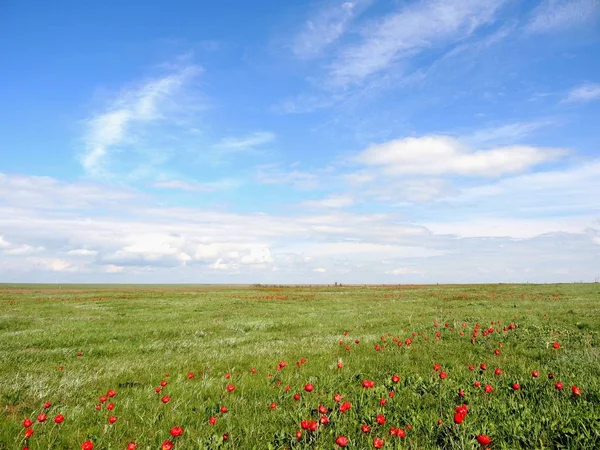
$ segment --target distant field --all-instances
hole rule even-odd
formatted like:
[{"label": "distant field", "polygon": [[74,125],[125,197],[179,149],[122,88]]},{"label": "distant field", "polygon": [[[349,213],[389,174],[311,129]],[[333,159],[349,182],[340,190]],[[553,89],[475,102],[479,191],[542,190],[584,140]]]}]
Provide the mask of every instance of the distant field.
[{"label": "distant field", "polygon": [[[0,449],[79,449],[88,440],[95,449],[197,449],[335,449],[346,442],[351,449],[442,449],[600,448],[600,284],[537,285],[280,287],[185,285],[170,286],[74,285],[4,285],[0,288]],[[173,437],[169,431],[180,425],[183,434]],[[117,395],[100,401],[112,388]],[[58,413],[64,416],[62,424],[53,422]],[[45,412],[47,419],[40,423],[37,417]],[[468,413],[457,406],[467,404]],[[31,427],[22,423],[31,418]],[[25,439],[28,428],[34,433]]]}]

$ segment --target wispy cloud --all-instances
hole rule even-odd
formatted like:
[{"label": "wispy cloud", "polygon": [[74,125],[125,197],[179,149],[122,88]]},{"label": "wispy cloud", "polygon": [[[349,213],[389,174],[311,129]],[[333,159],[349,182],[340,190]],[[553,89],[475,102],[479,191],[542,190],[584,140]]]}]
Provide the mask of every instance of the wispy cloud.
[{"label": "wispy cloud", "polygon": [[277,136],[274,133],[261,131],[244,136],[238,137],[228,137],[224,138],[215,145],[216,148],[228,152],[237,152],[252,149],[273,142]]},{"label": "wispy cloud", "polygon": [[585,83],[581,85],[576,87],[575,87],[569,92],[567,96],[562,102],[587,102],[596,100],[600,100],[600,84],[592,83]]},{"label": "wispy cloud", "polygon": [[350,46],[343,50],[330,67],[330,77],[334,85],[343,87],[361,82],[368,77],[379,72],[404,59],[413,57],[427,49],[446,46],[470,35],[479,28],[493,21],[498,10],[503,4],[505,0],[491,0],[483,2],[478,0],[459,0],[451,2],[439,0],[433,2],[421,1],[408,5],[400,11],[389,15],[364,27],[362,33],[362,40],[358,45]]},{"label": "wispy cloud", "polygon": [[595,21],[600,14],[600,2],[597,0],[543,0],[533,12],[529,23],[526,28],[530,32],[537,33],[552,32],[577,26]]},{"label": "wispy cloud", "polygon": [[351,206],[355,203],[355,199],[351,196],[347,195],[330,195],[330,196],[317,200],[308,200],[301,203],[302,206],[310,208],[329,208],[336,209]]},{"label": "wispy cloud", "polygon": [[295,56],[302,58],[312,58],[321,55],[322,51],[341,37],[354,18],[358,16],[373,0],[334,0],[336,1],[322,9],[304,23],[302,29],[295,37],[292,46],[292,50]]},{"label": "wispy cloud", "polygon": [[85,129],[83,140],[85,149],[80,156],[81,163],[87,174],[95,176],[104,175],[107,170],[107,162],[114,152],[126,146],[136,146],[137,137],[135,131],[139,131],[139,127],[157,123],[169,119],[168,115],[178,108],[178,100],[177,95],[181,93],[183,87],[201,72],[200,66],[189,65],[163,77],[146,82],[137,87],[123,90],[105,111],[98,113],[84,121]]},{"label": "wispy cloud", "polygon": [[494,177],[521,172],[543,162],[555,160],[565,154],[565,150],[561,149],[532,147],[519,145],[494,148],[487,150],[474,150],[466,146],[457,139],[449,136],[426,136],[418,138],[405,138],[371,146],[356,156],[356,161],[368,166],[380,167],[384,173],[390,175],[430,175],[453,174],[467,176],[473,176]]},{"label": "wispy cloud", "polygon": [[556,121],[552,120],[536,120],[538,121],[519,122],[511,123],[495,127],[491,127],[479,130],[464,138],[466,141],[474,145],[502,145],[519,141],[528,136],[544,128],[556,125]]},{"label": "wispy cloud", "polygon": [[159,181],[153,184],[153,186],[158,188],[165,189],[171,189],[189,191],[199,191],[210,192],[214,190],[213,188],[204,184],[198,183],[194,183],[181,180],[170,180],[166,181]]}]

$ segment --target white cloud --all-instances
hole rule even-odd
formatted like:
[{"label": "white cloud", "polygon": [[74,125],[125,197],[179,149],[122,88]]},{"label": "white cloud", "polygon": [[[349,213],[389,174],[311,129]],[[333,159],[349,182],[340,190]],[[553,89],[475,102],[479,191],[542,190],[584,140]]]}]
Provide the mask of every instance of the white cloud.
[{"label": "white cloud", "polygon": [[324,49],[339,39],[345,32],[347,28],[355,17],[363,11],[373,0],[336,0],[334,3],[321,10],[308,20],[304,24],[301,31],[295,37],[292,46],[292,50],[295,55],[300,58],[312,58],[320,55]]},{"label": "white cloud", "polygon": [[[0,269],[6,281],[100,282],[107,280],[130,282],[303,282],[315,275],[314,268],[323,269],[344,283],[395,282],[399,275],[406,282],[522,280],[527,272],[530,281],[544,278],[568,280],[570,275],[547,275],[567,267],[581,278],[590,276],[597,255],[596,234],[586,231],[597,226],[599,202],[588,193],[599,191],[600,163],[596,162],[566,170],[524,175],[462,190],[459,195],[436,204],[435,215],[428,217],[412,217],[409,210],[398,213],[358,213],[333,209],[315,212],[290,210],[288,214],[231,213],[203,208],[156,206],[139,195],[115,204],[105,203],[101,198],[85,199],[90,209],[74,212],[66,201],[73,192],[87,192],[74,182],[69,189],[45,190],[48,180],[39,184],[34,176],[30,185],[37,190],[38,203],[12,205],[10,196],[0,197],[0,248]],[[4,250],[23,245],[43,249],[39,255],[7,255]],[[42,206],[44,194],[56,205],[51,209]],[[524,212],[541,215],[524,217]],[[105,196],[114,195],[109,188]],[[535,207],[552,209],[536,211]]]},{"label": "white cloud", "polygon": [[25,244],[22,245],[16,246],[4,250],[5,253],[11,255],[28,255],[43,252],[45,247],[35,247]]},{"label": "white cloud", "polygon": [[564,102],[587,102],[596,100],[600,100],[600,84],[592,83],[585,83],[581,85],[576,87],[575,87],[569,92],[567,96],[564,100]]},{"label": "white cloud", "polygon": [[504,125],[482,129],[475,132],[468,136],[463,139],[473,145],[504,145],[508,143],[513,143],[521,140],[525,137],[530,135],[541,129],[556,125],[556,122],[551,120],[540,120],[536,121],[511,123]]},{"label": "white cloud", "polygon": [[313,272],[321,273],[325,273],[326,271],[326,269],[324,268],[317,268],[313,269]]},{"label": "white cloud", "polygon": [[594,21],[600,13],[600,2],[597,0],[543,0],[534,11],[527,27],[527,31],[536,33],[553,32],[563,29],[577,27]]},{"label": "white cloud", "polygon": [[231,152],[241,151],[258,147],[273,142],[276,137],[274,133],[261,131],[262,132],[255,132],[249,135],[240,137],[230,137],[224,138],[214,146],[217,148]]},{"label": "white cloud", "polygon": [[181,92],[182,88],[202,71],[198,66],[187,66],[171,74],[145,83],[138,87],[122,91],[118,97],[107,110],[97,114],[85,121],[85,133],[83,138],[85,150],[80,157],[81,164],[88,174],[98,176],[107,174],[107,161],[112,152],[123,147],[135,144],[136,136],[131,128],[157,123],[165,120],[168,112],[172,111],[179,99],[177,97]]},{"label": "white cloud", "polygon": [[256,179],[260,184],[273,185],[279,184],[292,186],[299,189],[313,189],[317,187],[319,183],[319,180],[315,172],[300,170],[294,168],[282,169],[278,164],[269,164],[257,166]]},{"label": "white cloud", "polygon": [[356,156],[356,161],[369,166],[378,166],[388,175],[429,175],[452,174],[471,176],[496,177],[502,175],[521,172],[543,162],[555,160],[565,153],[564,149],[542,148],[526,146],[512,146],[495,148],[488,150],[473,150],[467,147],[458,140],[448,136],[426,136],[419,138],[407,138],[394,140],[383,144],[372,145]]},{"label": "white cloud", "polygon": [[442,47],[469,36],[477,29],[495,20],[495,15],[505,0],[480,1],[476,0],[458,0],[450,2],[443,0],[433,1],[420,1],[407,5],[400,11],[389,15],[364,27],[362,34],[362,41],[358,44],[344,49],[330,67],[330,77],[334,85],[345,86],[362,81],[366,78],[383,70],[403,59],[413,57],[423,51],[435,47]]},{"label": "white cloud", "polygon": [[213,188],[207,185],[199,183],[183,181],[184,180],[167,180],[163,181],[154,182],[153,186],[158,188],[165,189],[170,189],[190,191],[199,191],[210,192],[214,190]]},{"label": "white cloud", "polygon": [[342,208],[352,206],[355,202],[354,198],[350,196],[338,195],[332,195],[325,198],[317,200],[302,201],[301,206],[312,208]]},{"label": "white cloud", "polygon": [[384,272],[387,274],[396,275],[421,275],[425,274],[421,271],[410,268],[404,267],[400,267],[402,268],[398,268]]},{"label": "white cloud", "polygon": [[77,249],[69,250],[66,255],[77,256],[95,256],[99,253],[95,250],[90,250],[86,248],[75,248]]}]

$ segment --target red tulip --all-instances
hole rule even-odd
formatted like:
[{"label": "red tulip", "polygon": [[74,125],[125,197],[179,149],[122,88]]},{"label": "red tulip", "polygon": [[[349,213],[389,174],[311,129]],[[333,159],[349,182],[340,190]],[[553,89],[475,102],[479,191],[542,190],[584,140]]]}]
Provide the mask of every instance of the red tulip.
[{"label": "red tulip", "polygon": [[47,418],[46,414],[39,414],[37,418],[38,422],[45,422]]},{"label": "red tulip", "polygon": [[26,429],[24,434],[25,438],[29,438],[30,437],[34,434],[34,430],[31,428],[27,428],[29,429]]},{"label": "red tulip", "polygon": [[352,408],[350,407],[352,406],[350,402],[345,402],[341,404],[339,408],[340,412],[345,412]]},{"label": "red tulip", "polygon": [[486,446],[490,444],[491,442],[491,438],[486,435],[480,434],[477,438],[477,440],[481,446]]},{"label": "red tulip", "polygon": [[183,428],[179,426],[174,426],[176,427],[171,428],[170,432],[171,436],[176,437],[180,436],[183,432],[184,430]]},{"label": "red tulip", "polygon": [[554,342],[552,345],[554,349],[559,349],[560,347],[560,343],[558,342]]},{"label": "red tulip", "polygon": [[94,446],[93,442],[89,440],[86,441],[81,444],[81,449],[84,450],[93,450]]},{"label": "red tulip", "polygon": [[130,442],[127,447],[127,450],[136,450],[137,448],[137,444],[133,442]]},{"label": "red tulip", "polygon": [[28,428],[34,423],[29,419],[25,419],[23,422],[23,427]]},{"label": "red tulip", "polygon": [[192,372],[190,372],[187,374],[187,378],[190,379],[194,378],[195,376],[196,375]]},{"label": "red tulip", "polygon": [[297,430],[295,434],[297,440],[300,440],[302,437],[302,432],[299,430]]},{"label": "red tulip", "polygon": [[466,416],[463,414],[459,413],[455,413],[454,418],[454,422],[457,424],[461,424]]},{"label": "red tulip", "polygon": [[301,397],[300,394],[296,393],[293,397],[295,401],[299,401]]},{"label": "red tulip", "polygon": [[319,413],[322,414],[327,414],[328,412],[328,408],[321,404],[320,404],[318,408]]},{"label": "red tulip", "polygon": [[44,409],[49,409],[52,405],[52,403],[48,401],[48,403],[47,401],[44,405]]},{"label": "red tulip", "polygon": [[537,378],[539,377],[539,372],[535,370],[531,372],[532,376],[532,377]]},{"label": "red tulip", "polygon": [[107,392],[107,396],[112,398],[116,396],[116,392],[112,389],[111,389]]},{"label": "red tulip", "polygon": [[161,398],[161,402],[166,404],[167,403],[171,400],[170,396],[164,396]]},{"label": "red tulip", "polygon": [[117,421],[117,417],[113,416],[111,416],[108,418],[108,422],[111,424],[113,424]]},{"label": "red tulip", "polygon": [[558,390],[562,390],[563,388],[563,384],[562,382],[559,382],[555,383],[555,388]]},{"label": "red tulip", "polygon": [[520,390],[520,384],[518,383],[513,383],[512,386],[513,390]]},{"label": "red tulip", "polygon": [[229,392],[233,392],[235,390],[235,386],[232,384],[228,384],[226,388],[227,391]]},{"label": "red tulip", "polygon": [[383,439],[375,437],[373,441],[373,446],[378,449],[382,448],[385,443],[385,442]]},{"label": "red tulip", "polygon": [[396,375],[393,375],[391,379],[392,379],[392,382],[396,384],[400,381],[400,377],[399,376],[395,374]]},{"label": "red tulip", "polygon": [[362,387],[365,388],[373,388],[375,384],[374,381],[370,380],[364,380],[362,383]]},{"label": "red tulip", "polygon": [[340,447],[345,447],[348,445],[349,441],[345,436],[338,436],[335,441],[336,445],[337,445]]},{"label": "red tulip", "polygon": [[228,408],[225,406],[221,406],[220,410],[221,414],[222,412],[223,414],[228,412]]},{"label": "red tulip", "polygon": [[269,405],[270,409],[275,410],[277,407],[277,403],[273,402]]},{"label": "red tulip", "polygon": [[366,434],[370,432],[371,430],[371,429],[368,425],[364,424],[361,427],[361,431]]},{"label": "red tulip", "polygon": [[491,385],[487,384],[484,389],[486,393],[491,393],[493,391],[493,387]]},{"label": "red tulip", "polygon": [[578,397],[581,396],[582,392],[582,390],[575,385],[573,385],[571,389],[574,397]]},{"label": "red tulip", "polygon": [[160,383],[160,386],[164,387],[168,384],[166,380],[162,380]]},{"label": "red tulip", "polygon": [[496,368],[494,372],[496,374],[494,375],[500,376],[502,374],[502,370],[500,368]]},{"label": "red tulip", "polygon": [[386,419],[384,415],[380,414],[376,416],[376,422],[380,425],[382,425],[386,423]]},{"label": "red tulip", "polygon": [[63,422],[64,420],[64,416],[61,414],[59,414],[55,416],[54,421],[57,424],[59,424]]},{"label": "red tulip", "polygon": [[328,416],[324,415],[320,417],[319,422],[324,425],[328,424],[329,422]]},{"label": "red tulip", "polygon": [[209,424],[213,426],[217,423],[217,418],[215,416],[211,416],[209,419]]},{"label": "red tulip", "polygon": [[312,392],[314,389],[314,385],[309,383],[305,384],[304,388],[306,392]]},{"label": "red tulip", "polygon": [[109,403],[107,406],[107,410],[111,411],[111,409],[112,411],[115,407],[114,403]]},{"label": "red tulip", "polygon": [[442,379],[442,380],[447,378],[447,372],[443,371],[439,373],[439,378]]},{"label": "red tulip", "polygon": [[334,401],[338,403],[341,402],[342,398],[343,397],[339,394],[337,392],[334,396]]},{"label": "red tulip", "polygon": [[161,450],[172,450],[174,446],[174,445],[171,441],[167,440],[166,440],[162,443],[161,448]]},{"label": "red tulip", "polygon": [[224,433],[222,436],[222,440],[225,441],[227,441],[229,438],[229,433]]}]

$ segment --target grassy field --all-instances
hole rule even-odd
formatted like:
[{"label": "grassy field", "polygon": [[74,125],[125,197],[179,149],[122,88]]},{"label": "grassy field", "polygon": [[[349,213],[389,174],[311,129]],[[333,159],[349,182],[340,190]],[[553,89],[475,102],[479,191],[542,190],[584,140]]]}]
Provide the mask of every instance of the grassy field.
[{"label": "grassy field", "polygon": [[[88,440],[98,449],[159,449],[173,443],[175,449],[229,448],[234,449],[335,449],[337,437],[346,436],[349,449],[373,449],[385,441],[382,448],[443,449],[600,448],[600,284],[540,285],[501,285],[465,286],[289,287],[211,286],[0,286],[0,449],[78,449]],[[468,412],[460,424],[455,423],[456,406],[468,404]],[[183,434],[173,437],[169,430],[181,425]],[[492,443],[480,445],[477,436],[488,436]],[[349,411],[339,411],[344,401],[351,404]],[[364,380],[373,380],[374,388],[363,387]],[[117,395],[100,401],[112,388]],[[54,417],[62,413],[64,421],[56,425]],[[31,418],[33,425],[24,428],[23,420]],[[377,423],[378,414],[385,418],[385,424]],[[305,388],[306,383],[315,386],[310,393]],[[157,393],[162,380],[168,383]],[[37,421],[43,412],[48,420]],[[318,423],[314,432],[309,421]],[[34,434],[25,439],[27,428]]]}]

